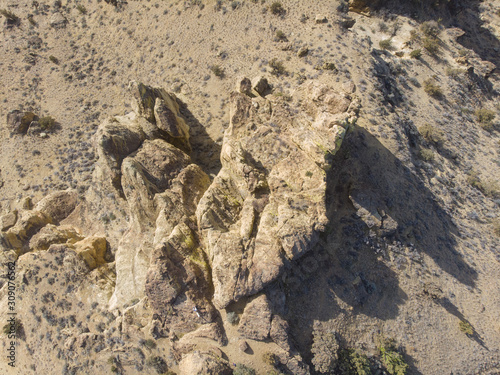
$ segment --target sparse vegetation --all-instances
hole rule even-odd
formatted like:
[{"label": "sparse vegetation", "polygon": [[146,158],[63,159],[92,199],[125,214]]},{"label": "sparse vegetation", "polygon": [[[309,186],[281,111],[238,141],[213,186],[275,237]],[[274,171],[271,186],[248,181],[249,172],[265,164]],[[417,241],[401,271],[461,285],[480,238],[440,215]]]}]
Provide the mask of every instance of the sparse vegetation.
[{"label": "sparse vegetation", "polygon": [[225,74],[224,69],[219,65],[212,65],[210,68],[210,69],[215,76],[219,78],[223,78]]},{"label": "sparse vegetation", "polygon": [[429,149],[424,148],[420,150],[420,155],[421,159],[425,161],[430,162],[434,160],[434,153],[433,151]]},{"label": "sparse vegetation", "polygon": [[338,369],[340,374],[345,375],[370,375],[372,374],[369,361],[366,355],[360,353],[354,349],[342,349],[339,353],[339,364]]},{"label": "sparse vegetation", "polygon": [[154,349],[158,346],[157,345],[155,341],[151,339],[148,339],[144,341],[144,346],[149,349]]},{"label": "sparse vegetation", "polygon": [[500,237],[500,219],[496,219],[493,223],[493,232],[496,236]]},{"label": "sparse vegetation", "polygon": [[155,369],[158,374],[164,374],[168,371],[168,367],[165,361],[162,357],[158,356],[154,356],[149,358],[148,358],[146,362],[146,365]]},{"label": "sparse vegetation", "polygon": [[397,349],[393,340],[383,340],[383,341],[379,348],[382,363],[386,368],[388,373],[392,375],[405,375],[407,371],[408,367],[401,353],[399,353]]},{"label": "sparse vegetation", "polygon": [[9,323],[5,324],[2,329],[2,332],[6,335],[13,334],[14,332],[16,336],[19,337],[22,335],[23,331],[23,326],[20,320],[16,319],[13,324]]},{"label": "sparse vegetation", "polygon": [[275,58],[273,58],[273,59],[269,61],[269,65],[271,68],[271,74],[278,76],[283,75],[286,73],[286,69],[284,66],[282,61],[280,61]]},{"label": "sparse vegetation", "polygon": [[275,40],[278,41],[286,41],[287,39],[287,38],[284,32],[280,30],[276,30],[275,36]]},{"label": "sparse vegetation", "polygon": [[496,115],[494,111],[488,109],[482,108],[477,110],[476,110],[475,114],[479,123],[479,124],[483,129],[488,130],[492,130],[493,126],[493,120],[495,119]]},{"label": "sparse vegetation", "polygon": [[78,4],[76,7],[76,8],[81,14],[85,14],[87,13],[87,9],[82,4]]},{"label": "sparse vegetation", "polygon": [[277,15],[283,15],[285,12],[285,10],[282,5],[281,2],[277,1],[276,1],[272,3],[269,8],[272,14]]},{"label": "sparse vegetation", "polygon": [[410,52],[410,57],[414,59],[420,59],[421,55],[422,55],[421,53],[421,49],[416,49]]},{"label": "sparse vegetation", "polygon": [[388,50],[392,48],[392,39],[384,39],[386,40],[381,40],[379,43],[380,48],[384,50]]},{"label": "sparse vegetation", "polygon": [[226,316],[228,322],[234,325],[235,323],[236,325],[239,321],[239,318],[237,314],[234,312],[228,312]]},{"label": "sparse vegetation", "polygon": [[436,55],[439,53],[440,49],[440,44],[439,39],[438,39],[434,37],[424,37],[423,42],[423,47],[432,55]]},{"label": "sparse vegetation", "polygon": [[421,30],[423,34],[427,37],[432,37],[436,38],[439,35],[440,31],[438,23],[434,21],[429,21],[427,22],[423,22],[420,27]]},{"label": "sparse vegetation", "polygon": [[49,131],[53,129],[55,125],[55,119],[50,116],[46,116],[39,119],[40,128],[45,131]]},{"label": "sparse vegetation", "polygon": [[279,363],[279,360],[276,354],[269,352],[265,352],[262,356],[262,358],[263,362],[269,365],[274,367],[275,366]]},{"label": "sparse vegetation", "polygon": [[471,324],[466,321],[460,321],[459,324],[460,331],[464,333],[469,336],[473,335],[474,331],[472,326],[471,325]]},{"label": "sparse vegetation", "polygon": [[428,79],[424,81],[424,91],[430,96],[437,99],[441,99],[443,95],[443,93],[441,87],[435,83],[436,82],[432,79]]},{"label": "sparse vegetation", "polygon": [[233,375],[254,375],[256,374],[255,370],[249,367],[242,364],[237,364],[233,371]]},{"label": "sparse vegetation", "polygon": [[432,143],[436,145],[441,145],[444,141],[444,133],[439,129],[429,124],[424,124],[426,125],[421,126],[418,130],[421,135],[427,142]]}]

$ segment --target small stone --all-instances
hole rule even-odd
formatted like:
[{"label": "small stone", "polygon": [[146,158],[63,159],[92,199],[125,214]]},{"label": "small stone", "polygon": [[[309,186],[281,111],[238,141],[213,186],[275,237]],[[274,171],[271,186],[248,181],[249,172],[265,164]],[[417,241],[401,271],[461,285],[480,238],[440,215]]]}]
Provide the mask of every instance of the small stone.
[{"label": "small stone", "polygon": [[17,220],[17,210],[15,210],[11,212],[0,217],[0,230],[2,231],[6,231],[10,228],[14,226]]},{"label": "small stone", "polygon": [[[33,208],[33,203],[31,197],[25,197],[22,204],[23,209],[30,210]],[[29,188],[29,185],[28,186]]]},{"label": "small stone", "polygon": [[55,12],[51,17],[49,23],[52,28],[57,29],[65,28],[67,24],[68,21],[67,20],[60,12]]},{"label": "small stone", "polygon": [[253,89],[254,90],[261,96],[263,96],[270,90],[270,86],[268,82],[267,78],[263,77],[264,76],[259,76],[254,79],[252,83]]},{"label": "small stone", "polygon": [[298,52],[298,57],[302,57],[306,56],[309,52],[309,49],[306,47],[302,47]]},{"label": "small stone", "polygon": [[241,340],[239,343],[239,350],[244,353],[248,353],[246,352],[249,351],[250,347],[246,340]]},{"label": "small stone", "polygon": [[42,139],[48,138],[48,134],[44,132],[40,133],[40,138],[44,138]]},{"label": "small stone", "polygon": [[318,14],[315,18],[315,22],[318,24],[320,24],[328,22],[328,21],[325,15]]}]

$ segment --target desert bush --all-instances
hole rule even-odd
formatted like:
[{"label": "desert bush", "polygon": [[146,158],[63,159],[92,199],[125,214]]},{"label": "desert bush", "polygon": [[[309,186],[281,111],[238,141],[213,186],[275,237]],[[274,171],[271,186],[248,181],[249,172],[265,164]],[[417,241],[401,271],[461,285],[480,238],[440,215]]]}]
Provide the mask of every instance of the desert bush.
[{"label": "desert bush", "polygon": [[386,368],[388,373],[392,375],[405,375],[407,371],[408,367],[401,353],[398,352],[393,340],[383,340],[379,348],[382,363]]},{"label": "desert bush", "polygon": [[446,70],[446,74],[450,77],[454,79],[457,79],[461,74],[465,73],[465,70],[460,68],[452,68],[448,67]]},{"label": "desert bush", "polygon": [[242,364],[237,364],[233,371],[233,375],[254,375],[256,374],[255,370]]},{"label": "desert bush", "polygon": [[425,37],[423,40],[423,47],[432,55],[436,55],[439,53],[440,49],[440,43],[438,38],[432,37]]},{"label": "desert bush", "polygon": [[428,79],[424,81],[424,90],[428,95],[437,99],[438,99],[442,98],[443,94],[441,87],[435,83],[433,79]]},{"label": "desert bush", "polygon": [[421,49],[416,49],[410,52],[410,57],[415,59],[419,59],[421,56]]},{"label": "desert bush", "polygon": [[372,374],[369,361],[366,355],[360,353],[354,349],[342,349],[339,354],[339,363],[338,370],[341,375],[370,375]]},{"label": "desert bush", "polygon": [[76,8],[81,14],[85,14],[87,13],[87,9],[82,4],[78,4],[76,7]]},{"label": "desert bush", "polygon": [[388,50],[392,48],[392,39],[384,39],[386,40],[381,40],[379,43],[380,48],[386,50]]},{"label": "desert bush", "polygon": [[276,354],[269,352],[265,352],[262,356],[262,358],[263,362],[269,365],[274,367],[275,366],[279,363],[279,360]]},{"label": "desert bush", "polygon": [[46,116],[39,119],[39,123],[42,130],[47,131],[51,130],[54,128],[55,124],[55,119],[50,116]]},{"label": "desert bush", "polygon": [[8,10],[4,9],[0,9],[0,14],[2,14],[6,19],[11,21],[13,22],[17,22],[19,21],[19,17],[12,12]]},{"label": "desert bush", "polygon": [[271,13],[275,15],[281,15],[285,13],[285,10],[282,5],[281,2],[277,1],[276,1],[271,4],[269,10],[270,8]]},{"label": "desert bush", "polygon": [[237,314],[234,312],[228,312],[226,316],[227,321],[233,325],[238,323],[239,322],[239,318]]},{"label": "desert bush", "polygon": [[482,128],[486,129],[487,130],[491,130],[492,128],[492,123],[496,116],[495,112],[494,111],[483,108],[476,110],[475,115],[476,113],[477,120]]},{"label": "desert bush", "polygon": [[276,30],[275,37],[276,40],[279,41],[286,41],[287,39],[287,38],[284,32],[280,30]]},{"label": "desert bush", "polygon": [[219,65],[212,65],[210,68],[210,69],[215,76],[219,78],[223,78],[225,73],[224,74],[224,69]]},{"label": "desert bush", "polygon": [[424,35],[428,37],[436,37],[438,36],[440,31],[438,23],[434,21],[429,21],[427,22],[423,22],[420,27],[421,30]]},{"label": "desert bush", "polygon": [[154,356],[149,358],[148,358],[146,362],[146,365],[155,369],[158,374],[162,374],[166,373],[168,369],[167,365],[165,361],[162,357],[158,356]]},{"label": "desert bush", "polygon": [[[22,336],[23,332],[23,326],[20,320],[16,319],[13,326],[9,323],[3,326],[2,331],[5,335],[10,335],[8,334],[14,333],[18,337]],[[13,331],[12,329],[13,327]]]},{"label": "desert bush", "polygon": [[421,135],[427,142],[432,143],[438,145],[442,144],[444,141],[444,133],[440,130],[429,124],[426,124],[421,126],[418,130]]},{"label": "desert bush", "polygon": [[430,162],[434,160],[434,153],[433,151],[429,149],[424,148],[420,150],[420,155],[421,159],[425,161]]},{"label": "desert bush", "polygon": [[273,59],[269,61],[269,65],[271,68],[271,74],[278,76],[286,73],[286,69],[283,64],[283,62],[278,60],[275,58],[273,58]]},{"label": "desert bush", "polygon": [[469,336],[473,335],[474,331],[473,328],[470,323],[469,323],[465,321],[460,321],[459,324],[460,331],[464,333]]}]

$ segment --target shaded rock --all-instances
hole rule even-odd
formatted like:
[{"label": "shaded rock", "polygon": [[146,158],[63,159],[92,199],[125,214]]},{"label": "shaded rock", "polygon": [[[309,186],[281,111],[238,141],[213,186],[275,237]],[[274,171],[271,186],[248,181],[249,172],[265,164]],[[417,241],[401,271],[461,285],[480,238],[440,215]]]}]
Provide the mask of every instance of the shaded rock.
[{"label": "shaded rock", "polygon": [[245,338],[262,341],[268,339],[271,326],[271,320],[272,314],[270,309],[268,300],[266,295],[262,295],[249,302],[245,308],[238,327],[238,332]]},{"label": "shaded rock", "polygon": [[238,80],[236,86],[236,91],[247,95],[250,96],[252,96],[252,84],[249,78],[244,77],[239,79]]},{"label": "shaded rock", "polygon": [[32,112],[27,112],[16,110],[7,113],[7,127],[11,132],[11,134],[26,134],[27,131],[32,121],[38,120],[38,116],[37,116]]},{"label": "shaded rock", "polygon": [[233,372],[228,362],[221,358],[208,353],[197,351],[188,354],[183,357],[179,365],[179,370],[181,375],[231,375]]},{"label": "shaded rock", "polygon": [[175,95],[166,93],[165,89],[148,86],[136,81],[131,81],[128,87],[133,99],[132,102],[132,108],[137,115],[142,117],[154,124],[156,123],[155,112],[156,99],[160,99],[164,101],[169,109],[177,116],[178,114],[178,109]]},{"label": "shaded rock", "polygon": [[302,57],[306,56],[309,52],[309,49],[307,47],[303,47],[299,49],[298,54],[297,52],[298,57]]},{"label": "shaded rock", "polygon": [[[325,205],[326,169],[330,168],[332,157],[340,146],[349,118],[353,118],[352,101],[341,93],[322,85],[312,83],[302,87],[296,94],[304,104],[294,113],[280,101],[271,102],[262,98],[251,98],[240,93],[232,93],[231,98],[230,126],[225,132],[221,154],[222,168],[200,201],[196,213],[202,241],[211,263],[214,288],[214,302],[220,309],[245,296],[256,294],[280,275],[286,261],[298,259],[313,247],[327,222]],[[339,118],[343,119],[343,125],[338,124]]]},{"label": "shaded rock", "polygon": [[355,12],[358,13],[365,15],[369,15],[370,13],[369,5],[377,5],[375,4],[379,2],[378,1],[358,0],[349,0],[349,11]]},{"label": "shaded rock", "polygon": [[49,21],[50,26],[54,28],[54,29],[58,29],[65,28],[68,22],[66,18],[59,12],[55,12],[57,13],[53,13]]},{"label": "shaded rock", "polygon": [[289,337],[289,326],[288,322],[278,315],[273,315],[271,324],[270,333],[270,338],[279,346],[284,350],[291,353],[293,347]]},{"label": "shaded rock", "polygon": [[12,249],[20,249],[27,250],[28,240],[34,235],[44,226],[53,222],[50,216],[42,212],[34,210],[29,210],[27,211],[22,211],[19,215],[18,219],[15,225],[6,232],[4,232],[3,238],[7,246]]},{"label": "shaded rock", "polygon": [[327,17],[325,15],[319,14],[315,16],[315,23],[319,24],[326,23],[328,22]]},{"label": "shaded rock", "polygon": [[6,231],[15,225],[17,220],[18,215],[18,211],[14,209],[14,211],[8,213],[4,215],[0,216],[0,230],[2,231]]},{"label": "shaded rock", "polygon": [[154,114],[157,127],[163,134],[163,138],[172,144],[186,152],[190,153],[191,149],[189,141],[189,127],[180,115],[179,107],[175,98],[166,94],[161,98],[156,98],[154,109]]},{"label": "shaded rock", "polygon": [[343,28],[348,29],[352,28],[356,22],[356,20],[352,18],[348,17],[344,18],[340,21],[340,24]]},{"label": "shaded rock", "polygon": [[38,202],[35,209],[51,217],[53,221],[58,222],[64,219],[75,209],[77,202],[78,197],[78,193],[74,190],[66,190],[52,193],[48,195]]},{"label": "shaded rock", "polygon": [[32,237],[29,244],[30,251],[41,250],[46,250],[53,244],[73,244],[83,239],[84,238],[81,234],[77,229],[73,227],[68,225],[56,226],[52,224],[48,224],[39,231],[39,232]]},{"label": "shaded rock", "polygon": [[271,88],[268,82],[267,78],[266,78],[262,76],[258,76],[252,80],[252,86],[253,90],[257,92],[260,96],[264,96],[265,95],[269,92]]},{"label": "shaded rock", "polygon": [[240,340],[239,343],[239,350],[243,353],[247,353],[250,349],[250,347],[247,341],[243,340]]}]

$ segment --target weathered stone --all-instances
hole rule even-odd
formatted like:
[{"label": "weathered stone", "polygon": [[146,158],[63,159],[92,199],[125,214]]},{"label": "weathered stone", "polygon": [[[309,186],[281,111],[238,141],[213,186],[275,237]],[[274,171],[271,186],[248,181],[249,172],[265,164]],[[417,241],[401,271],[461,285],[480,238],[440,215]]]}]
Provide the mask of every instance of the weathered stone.
[{"label": "weathered stone", "polygon": [[32,121],[29,126],[27,133],[28,135],[32,136],[39,135],[42,131],[40,123],[37,121]]},{"label": "weathered stone", "polygon": [[231,375],[233,372],[228,362],[222,358],[214,356],[211,352],[207,353],[198,351],[191,352],[183,357],[179,365],[179,370],[181,375]]},{"label": "weathered stone", "polygon": [[101,265],[106,263],[105,256],[107,248],[107,242],[105,237],[91,236],[93,237],[88,237],[74,244],[75,251],[82,257],[89,268],[93,269]]},{"label": "weathered stone", "polygon": [[370,14],[370,10],[368,5],[376,5],[377,2],[378,4],[378,0],[376,1],[360,0],[349,0],[349,11],[355,12],[358,13],[365,15],[369,15]]},{"label": "weathered stone", "polygon": [[148,121],[155,124],[156,120],[154,111],[157,97],[158,98],[163,100],[170,105],[170,110],[172,110],[171,102],[176,100],[175,96],[170,97],[165,90],[161,88],[150,87],[139,82],[133,81],[129,83],[129,91],[131,92],[133,100],[132,103],[132,108],[137,115],[143,117]]},{"label": "weathered stone", "polygon": [[154,109],[154,114],[157,126],[160,131],[163,132],[163,137],[170,143],[186,152],[190,152],[191,150],[189,139],[189,128],[184,119],[180,116],[179,107],[176,101],[176,98],[166,94],[161,98],[156,98]]},{"label": "weathered stone", "polygon": [[180,339],[179,343],[188,343],[192,342],[195,343],[199,342],[199,338],[208,339],[215,341],[220,345],[224,345],[227,340],[225,337],[224,332],[222,328],[219,323],[215,322],[214,323],[204,324],[194,331],[190,332],[186,334]]},{"label": "weathered stone", "polygon": [[309,51],[309,48],[305,47],[303,47],[299,49],[298,54],[297,52],[298,57],[303,57],[307,55],[308,55]]},{"label": "weathered stone", "polygon": [[343,28],[348,29],[352,28],[356,22],[356,20],[350,17],[345,17],[347,18],[343,18],[340,22],[340,24]]},{"label": "weathered stone", "polygon": [[51,15],[49,22],[50,26],[54,28],[54,29],[58,29],[65,28],[68,22],[66,18],[59,12],[57,12]]},{"label": "weathered stone", "polygon": [[27,131],[32,121],[38,120],[38,117],[32,112],[27,112],[16,110],[7,113],[7,126],[11,133],[12,134],[26,134]]},{"label": "weathered stone", "polygon": [[327,17],[325,15],[319,14],[317,15],[316,15],[315,19],[315,23],[319,24],[326,23],[328,22]]},{"label": "weathered stone", "polygon": [[34,210],[29,210],[20,212],[18,219],[15,225],[8,230],[4,235],[4,239],[8,247],[14,249],[20,249],[27,250],[29,239],[38,232],[41,228],[50,223],[52,223],[51,217],[42,212]]},{"label": "weathered stone", "polygon": [[268,339],[271,326],[271,320],[272,314],[270,309],[268,300],[266,295],[262,295],[249,302],[245,308],[238,327],[238,332],[245,338],[262,341]]},{"label": "weathered stone", "polygon": [[351,115],[351,100],[341,93],[325,86],[312,83],[306,85],[296,92],[305,107],[292,115],[279,99],[272,103],[262,98],[251,98],[240,93],[232,93],[231,100],[230,125],[225,133],[221,153],[222,168],[200,201],[196,213],[202,240],[211,262],[215,304],[221,308],[245,296],[256,294],[280,275],[286,261],[298,259],[313,247],[327,222],[325,204],[326,175],[325,170],[329,168],[332,158],[340,145]]},{"label": "weathered stone", "polygon": [[66,190],[52,193],[40,200],[35,207],[35,209],[49,216],[54,222],[58,222],[64,219],[75,209],[77,202],[78,197],[78,193],[74,190]]},{"label": "weathered stone", "polygon": [[236,85],[236,91],[250,96],[252,95],[252,84],[249,78],[243,77],[244,78],[239,78]]},{"label": "weathered stone", "polygon": [[6,231],[15,225],[17,220],[18,215],[18,211],[14,209],[14,211],[8,213],[0,217],[0,231]]},{"label": "weathered stone", "polygon": [[29,247],[31,251],[40,250],[46,250],[53,244],[72,244],[81,240],[84,238],[80,232],[75,228],[68,225],[56,226],[52,224],[48,224],[39,231],[39,232],[32,237],[29,243]]},{"label": "weathered stone", "polygon": [[269,92],[271,88],[268,82],[267,78],[266,78],[262,76],[258,76],[252,80],[252,84],[253,90],[257,92],[260,96],[264,96],[265,95]]}]

